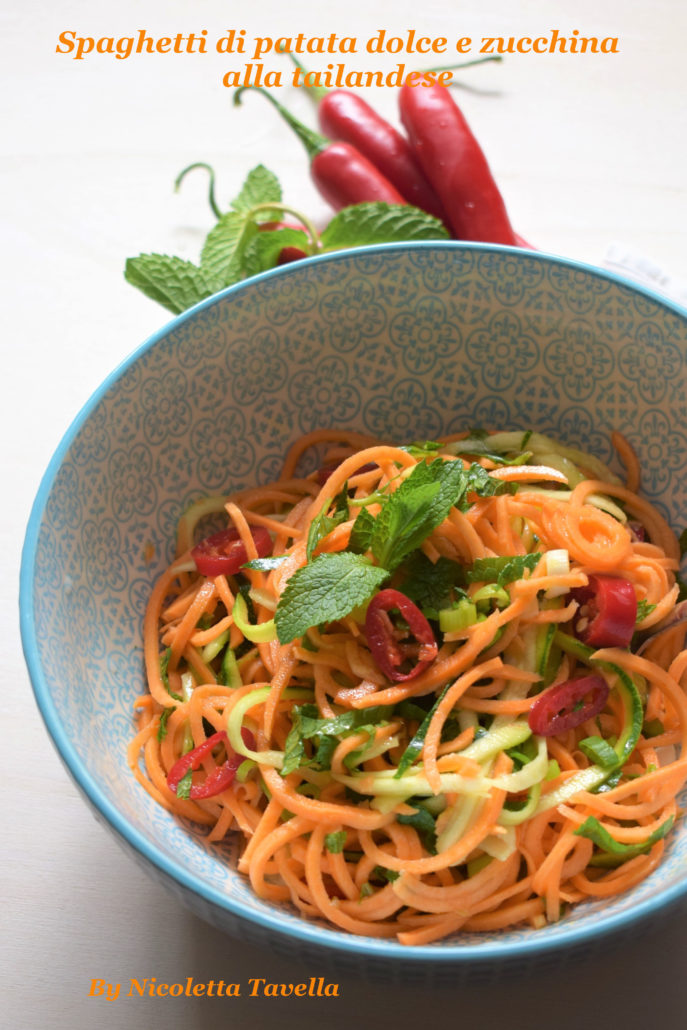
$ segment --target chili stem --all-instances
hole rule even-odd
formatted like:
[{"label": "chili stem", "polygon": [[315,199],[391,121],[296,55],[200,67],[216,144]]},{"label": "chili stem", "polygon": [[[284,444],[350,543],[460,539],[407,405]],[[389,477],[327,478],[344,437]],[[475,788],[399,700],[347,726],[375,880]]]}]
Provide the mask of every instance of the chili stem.
[{"label": "chili stem", "polygon": [[251,216],[261,211],[270,211],[275,210],[289,214],[293,216],[305,227],[310,239],[310,250],[313,255],[320,249],[320,243],[319,234],[313,223],[304,215],[295,209],[281,203],[271,203],[267,202],[253,207],[250,212]]},{"label": "chili stem", "polygon": [[187,174],[191,171],[199,168],[207,171],[209,175],[209,185],[208,200],[213,213],[218,220],[222,217],[222,213],[217,205],[215,195],[215,173],[213,167],[204,162],[195,162],[183,169],[176,178],[174,185],[175,192],[178,192],[183,181]]},{"label": "chili stem", "polygon": [[311,161],[331,144],[324,136],[304,125],[267,90],[260,86],[241,86],[236,89],[233,100],[234,105],[241,106],[241,94],[246,90],[254,90],[264,95],[277,110],[294,131],[303,144]]}]

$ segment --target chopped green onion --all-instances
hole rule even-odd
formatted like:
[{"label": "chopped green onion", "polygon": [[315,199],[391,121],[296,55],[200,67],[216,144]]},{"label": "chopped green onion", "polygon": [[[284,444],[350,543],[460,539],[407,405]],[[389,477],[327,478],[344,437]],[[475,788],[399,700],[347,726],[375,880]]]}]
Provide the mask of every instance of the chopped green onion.
[{"label": "chopped green onion", "polygon": [[455,607],[451,608],[443,609],[439,611],[439,626],[441,631],[445,633],[450,632],[456,632],[467,628],[478,621],[477,607],[471,600],[461,599]]},{"label": "chopped green onion", "polygon": [[[551,550],[545,553],[546,576],[567,576],[570,572],[570,566],[569,553],[565,548]],[[563,595],[569,592],[570,587],[562,585],[555,585],[548,588],[543,596],[548,599],[552,599]]]}]

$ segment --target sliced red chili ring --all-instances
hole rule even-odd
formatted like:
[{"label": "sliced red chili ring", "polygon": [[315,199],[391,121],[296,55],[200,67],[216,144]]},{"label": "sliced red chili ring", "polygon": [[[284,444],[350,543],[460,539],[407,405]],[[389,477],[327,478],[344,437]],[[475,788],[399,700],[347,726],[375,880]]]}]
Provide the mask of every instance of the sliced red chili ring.
[{"label": "sliced red chili ring", "polygon": [[[194,800],[216,796],[232,784],[238,768],[245,759],[229,747],[226,732],[220,731],[207,738],[204,742],[188,752],[175,762],[167,776],[167,784],[171,791],[176,793],[178,784],[189,771],[196,771],[202,762],[219,743],[224,742],[228,757],[225,762],[208,775],[202,783],[192,785],[189,792],[189,798]],[[241,733],[244,742],[250,750],[255,750],[255,741],[252,733],[247,728],[242,728]]]},{"label": "sliced red chili ring", "polygon": [[633,584],[625,578],[597,575],[590,575],[587,586],[574,589],[571,597],[578,602],[580,607],[574,618],[574,627],[576,636],[590,647],[629,647],[636,627],[637,609],[637,600]]},{"label": "sliced red chili ring", "polygon": [[537,697],[529,712],[528,723],[533,733],[542,736],[553,736],[575,728],[602,711],[610,694],[608,685],[601,675],[591,674],[578,678],[569,680],[550,688]]},{"label": "sliced red chili ring", "polygon": [[[248,558],[246,549],[236,528],[227,528],[205,538],[192,548],[190,553],[199,573],[206,576],[236,575]],[[250,526],[250,531],[259,557],[264,557],[270,554],[272,549],[272,540],[267,530],[260,526]]]},{"label": "sliced red chili ring", "polygon": [[[388,679],[398,683],[415,678],[428,667],[437,655],[437,644],[430,624],[418,607],[405,594],[390,588],[377,593],[369,603],[366,614],[365,631],[369,647],[376,664]],[[388,613],[396,608],[407,624],[411,642],[403,642],[409,635],[396,629]],[[403,669],[405,663],[416,661],[410,669]]]}]

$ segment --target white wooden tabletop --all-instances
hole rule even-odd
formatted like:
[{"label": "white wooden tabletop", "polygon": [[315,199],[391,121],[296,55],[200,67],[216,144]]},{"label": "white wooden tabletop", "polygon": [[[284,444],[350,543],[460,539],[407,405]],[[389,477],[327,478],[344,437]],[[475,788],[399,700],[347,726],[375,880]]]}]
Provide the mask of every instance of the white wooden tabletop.
[{"label": "white wooden tabletop", "polygon": [[[611,244],[645,255],[677,280],[687,281],[687,137],[684,114],[687,6],[674,0],[465,0],[461,3],[351,0],[337,7],[306,0],[229,5],[218,0],[122,0],[94,5],[87,0],[29,0],[20,6],[5,0],[0,13],[3,38],[0,197],[4,300],[2,552],[7,566],[2,582],[2,862],[0,1024],[13,1030],[207,1027],[211,1016],[245,1028],[374,1025],[390,1011],[403,1028],[436,1011],[460,1020],[462,1026],[592,1026],[683,1028],[687,1001],[687,926],[678,912],[660,932],[644,924],[631,944],[610,948],[606,958],[543,977],[425,995],[410,985],[393,993],[340,976],[338,999],[89,998],[92,979],[127,983],[133,977],[169,982],[218,979],[247,983],[253,976],[293,984],[304,980],[302,967],[223,936],[191,915],[142,873],[93,819],[54,753],[34,704],[18,637],[17,588],[20,551],[28,513],[44,469],[74,415],[108,373],[169,316],[123,281],[124,259],[145,250],[195,257],[212,220],[201,175],[175,196],[171,185],[179,169],[195,160],[209,161],[217,168],[220,200],[226,205],[249,169],[261,161],[280,175],[287,200],[321,221],[328,211],[311,184],[301,146],[255,96],[238,112],[221,78],[239,59],[215,54],[87,55],[82,61],[55,52],[60,33],[120,39],[143,29],[154,38],[207,30],[209,40],[243,27],[247,37],[343,34],[365,40],[382,27],[399,37],[411,28],[431,37],[540,37],[552,34],[619,38],[617,54],[519,54],[462,74],[455,94],[485,149],[519,232],[543,250],[600,264]],[[353,67],[393,69],[399,58],[305,56],[312,68],[343,58]],[[279,95],[314,125],[308,97],[288,87]],[[367,96],[391,118],[395,118],[395,90],[382,88]],[[408,68],[426,63],[408,54]],[[283,57],[269,66],[288,68]]]}]

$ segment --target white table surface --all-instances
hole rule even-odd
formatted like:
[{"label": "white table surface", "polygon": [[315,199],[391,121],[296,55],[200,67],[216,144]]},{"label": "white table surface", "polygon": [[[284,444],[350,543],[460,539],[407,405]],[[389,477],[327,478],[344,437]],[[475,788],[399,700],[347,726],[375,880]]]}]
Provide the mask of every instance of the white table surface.
[{"label": "white table surface", "polygon": [[[686,924],[677,914],[658,935],[645,923],[633,943],[611,948],[606,959],[543,978],[516,979],[501,986],[422,994],[410,985],[394,993],[341,976],[339,999],[103,999],[87,997],[92,978],[127,983],[131,976],[168,982],[221,979],[245,983],[252,977],[295,983],[318,973],[223,936],[188,913],[134,866],[90,815],[53,751],[34,704],[18,638],[17,589],[20,550],[30,505],[48,460],[74,415],[112,368],[169,317],[123,281],[124,258],[149,249],[195,257],[211,222],[201,175],[175,197],[170,187],[177,171],[196,159],[216,165],[222,203],[231,197],[250,168],[261,161],[280,174],[288,200],[321,220],[328,214],[308,178],[300,146],[259,98],[248,95],[244,111],[234,111],[220,77],[235,63],[218,55],[132,56],[127,62],[97,54],[78,62],[54,52],[59,33],[71,29],[84,36],[128,36],[143,28],[156,37],[207,28],[210,39],[235,26],[251,36],[339,33],[365,39],[382,26],[397,35],[412,27],[429,36],[539,36],[551,31],[619,37],[619,54],[511,56],[503,63],[465,72],[462,81],[481,91],[455,90],[488,155],[519,231],[542,249],[600,264],[611,241],[645,253],[679,278],[687,279],[687,136],[684,117],[687,8],[680,0],[468,0],[461,3],[351,0],[334,8],[309,0],[231,5],[219,0],[132,0],[95,4],[84,0],[4,0],[0,15],[3,40],[0,193],[3,275],[3,456],[2,553],[8,569],[2,580],[2,892],[0,1024],[13,1030],[207,1027],[214,1016],[245,1028],[374,1025],[390,1012],[402,1028],[442,1012],[463,1026],[561,1027],[683,1028],[687,1009]],[[313,125],[309,100],[289,87],[279,95]],[[347,57],[353,67],[394,67],[397,58]],[[393,118],[395,91],[385,88],[370,98]],[[309,58],[314,68],[337,58]]]}]

